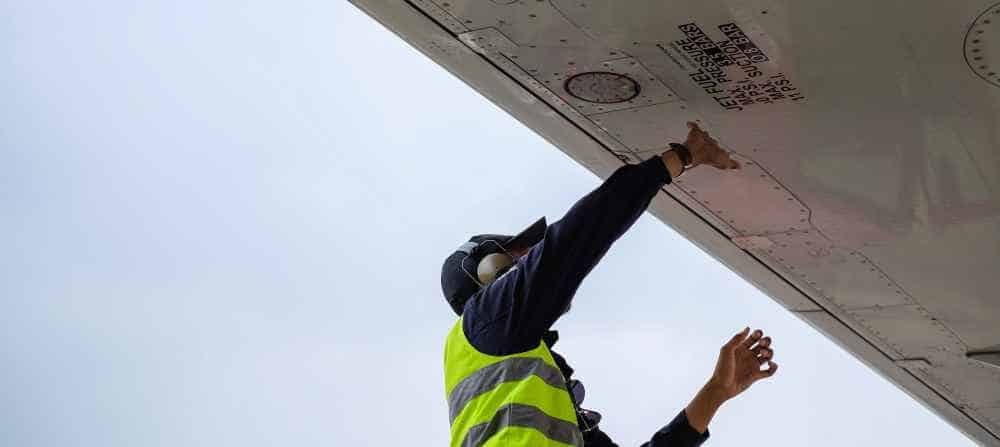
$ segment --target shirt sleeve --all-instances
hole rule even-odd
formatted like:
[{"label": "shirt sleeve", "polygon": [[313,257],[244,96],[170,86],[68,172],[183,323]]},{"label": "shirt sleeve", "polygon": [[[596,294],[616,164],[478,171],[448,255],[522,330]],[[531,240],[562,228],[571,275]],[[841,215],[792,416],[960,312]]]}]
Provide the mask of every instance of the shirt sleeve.
[{"label": "shirt sleeve", "polygon": [[548,227],[543,240],[537,244],[504,275],[469,300],[464,310],[463,329],[470,342],[482,352],[493,355],[508,355],[534,348],[556,320],[568,307],[579,285],[617,239],[623,235],[643,213],[656,193],[672,179],[661,157],[654,157],[638,164],[622,166],[597,188],[576,202],[562,218]]},{"label": "shirt sleeve", "polygon": [[[643,443],[640,447],[698,447],[709,438],[709,432],[699,433],[691,427],[686,417],[686,413],[682,410],[670,423],[656,432],[649,441]],[[619,447],[609,436],[597,427],[584,433],[584,447]]]},{"label": "shirt sleeve", "polygon": [[698,433],[690,424],[683,409],[672,421],[655,433],[650,440],[642,445],[642,447],[695,447],[699,446],[707,440],[710,435],[709,430],[706,429],[705,433]]}]

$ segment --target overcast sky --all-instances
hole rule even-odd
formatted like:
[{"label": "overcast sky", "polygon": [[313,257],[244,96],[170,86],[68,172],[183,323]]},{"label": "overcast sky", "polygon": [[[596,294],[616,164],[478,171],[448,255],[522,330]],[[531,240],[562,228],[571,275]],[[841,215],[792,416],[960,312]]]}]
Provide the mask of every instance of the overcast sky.
[{"label": "overcast sky", "polygon": [[[448,429],[443,387],[442,346],[454,317],[440,293],[441,260],[472,233],[516,231],[543,214],[554,222],[573,202],[598,184],[598,179],[351,5],[341,1],[13,1],[0,4],[0,273],[0,446],[99,446],[446,445]],[[718,346],[747,324],[772,334],[780,373],[723,407],[712,425],[712,446],[968,445],[967,438],[648,214],[616,245],[580,289],[571,314],[559,321],[560,347],[587,386],[587,405],[605,413],[604,427],[622,446],[638,444],[678,412],[711,372]]]}]

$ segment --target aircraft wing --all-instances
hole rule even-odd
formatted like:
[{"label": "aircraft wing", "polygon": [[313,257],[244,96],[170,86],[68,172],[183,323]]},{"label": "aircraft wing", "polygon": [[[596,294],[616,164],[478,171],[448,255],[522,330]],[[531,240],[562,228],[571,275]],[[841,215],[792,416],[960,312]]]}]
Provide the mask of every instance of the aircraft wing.
[{"label": "aircraft wing", "polygon": [[642,0],[596,2],[582,0],[352,0],[360,8],[603,179],[620,165],[650,158],[686,136],[685,121],[697,120],[743,161],[744,169],[723,173],[693,170],[659,193],[650,207],[655,215],[977,441],[1000,446],[1000,68],[1000,5],[987,1],[912,2],[830,2]]}]

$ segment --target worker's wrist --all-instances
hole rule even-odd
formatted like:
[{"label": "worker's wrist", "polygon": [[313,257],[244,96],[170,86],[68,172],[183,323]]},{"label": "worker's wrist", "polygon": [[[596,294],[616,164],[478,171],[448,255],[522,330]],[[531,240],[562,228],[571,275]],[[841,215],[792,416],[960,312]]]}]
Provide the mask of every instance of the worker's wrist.
[{"label": "worker's wrist", "polygon": [[723,390],[715,385],[711,380],[698,391],[685,410],[690,427],[701,434],[706,433],[713,417],[726,400],[725,394]]},{"label": "worker's wrist", "polygon": [[709,379],[700,391],[700,394],[704,396],[707,402],[717,407],[728,401],[730,397],[725,388],[715,383],[713,379]]},{"label": "worker's wrist", "polygon": [[686,144],[674,143],[670,143],[669,146],[672,151],[676,152],[680,159],[683,167],[685,169],[692,167],[693,163],[693,156],[691,151]]}]

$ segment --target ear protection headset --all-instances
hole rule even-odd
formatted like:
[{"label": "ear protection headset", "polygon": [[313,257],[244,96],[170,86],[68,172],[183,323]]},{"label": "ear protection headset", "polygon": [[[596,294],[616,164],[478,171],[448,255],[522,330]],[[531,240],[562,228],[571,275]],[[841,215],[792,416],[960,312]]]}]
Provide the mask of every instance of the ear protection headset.
[{"label": "ear protection headset", "polygon": [[[507,272],[515,264],[515,258],[496,240],[491,239],[479,242],[468,242],[459,247],[458,251],[466,253],[461,262],[461,266],[464,273],[481,287],[485,287]],[[476,275],[472,274],[465,264],[469,258],[481,257],[476,267]]]}]

